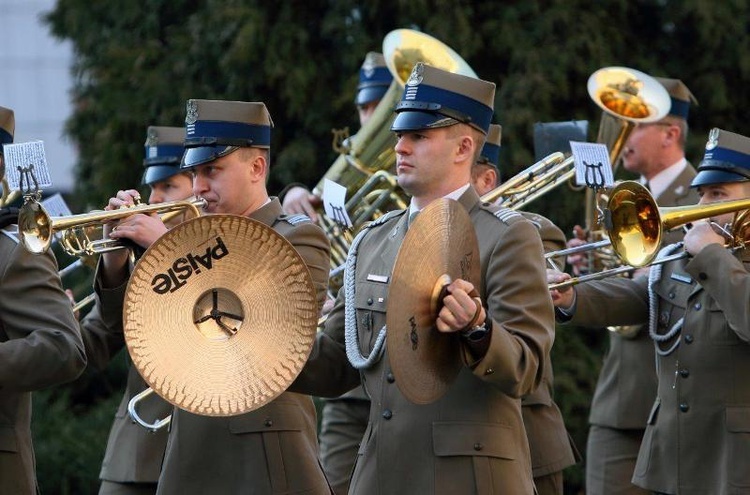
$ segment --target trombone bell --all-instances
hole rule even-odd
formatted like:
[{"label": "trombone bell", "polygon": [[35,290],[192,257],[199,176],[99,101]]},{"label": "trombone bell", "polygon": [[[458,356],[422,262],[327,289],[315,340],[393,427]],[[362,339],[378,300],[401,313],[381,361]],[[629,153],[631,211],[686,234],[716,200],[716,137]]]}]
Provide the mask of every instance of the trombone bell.
[{"label": "trombone bell", "polygon": [[[664,231],[693,221],[727,213],[738,212],[750,208],[750,199],[745,199],[675,207],[658,207],[650,192],[638,182],[624,181],[612,190],[605,215],[605,224],[613,248],[620,258],[630,265],[637,267],[649,265],[659,251]],[[732,232],[736,237],[740,232]],[[736,238],[735,242],[742,241]]]}]

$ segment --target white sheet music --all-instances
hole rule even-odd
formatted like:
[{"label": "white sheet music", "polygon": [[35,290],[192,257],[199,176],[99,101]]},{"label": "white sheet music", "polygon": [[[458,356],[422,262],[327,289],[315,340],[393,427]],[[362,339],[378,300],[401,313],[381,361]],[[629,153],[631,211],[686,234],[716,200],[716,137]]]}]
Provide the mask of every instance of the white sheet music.
[{"label": "white sheet music", "polygon": [[352,223],[345,208],[346,194],[346,188],[335,182],[325,178],[322,198],[326,215],[342,227],[347,228],[352,228]]},{"label": "white sheet music", "polygon": [[576,183],[581,186],[596,188],[612,187],[614,183],[612,167],[609,158],[609,153],[606,145],[598,143],[591,143],[570,141],[571,149],[574,159],[576,175]]},{"label": "white sheet music", "polygon": [[[18,168],[26,169],[30,169],[33,174],[40,189],[53,186],[52,184],[46,160],[43,141],[32,141],[24,143],[8,144],[3,145],[4,160],[6,169],[6,177],[11,190],[15,190],[20,189],[21,174]],[[24,193],[29,188],[34,189],[34,183],[29,174],[29,184],[24,183]]]}]

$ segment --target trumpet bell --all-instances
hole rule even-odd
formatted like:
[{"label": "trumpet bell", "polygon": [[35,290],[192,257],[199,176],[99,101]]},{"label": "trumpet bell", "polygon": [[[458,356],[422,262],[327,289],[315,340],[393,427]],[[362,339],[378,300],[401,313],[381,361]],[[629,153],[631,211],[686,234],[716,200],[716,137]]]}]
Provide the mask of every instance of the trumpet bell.
[{"label": "trumpet bell", "polygon": [[667,90],[654,78],[640,71],[624,67],[605,67],[594,72],[589,78],[587,84],[588,93],[592,99],[601,109],[617,118],[627,120],[634,123],[646,123],[655,122],[665,117],[670,110],[671,102]]},{"label": "trumpet bell", "polygon": [[53,239],[53,232],[51,222],[48,221],[50,216],[41,204],[35,201],[31,201],[24,204],[18,218],[18,231],[22,241],[27,250],[37,254],[46,252],[51,246]]}]

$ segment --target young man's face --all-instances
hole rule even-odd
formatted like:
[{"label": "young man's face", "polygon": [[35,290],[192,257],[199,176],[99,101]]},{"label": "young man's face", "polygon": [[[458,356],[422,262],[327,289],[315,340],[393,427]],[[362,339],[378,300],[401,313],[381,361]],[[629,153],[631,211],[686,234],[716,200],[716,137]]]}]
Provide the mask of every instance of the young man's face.
[{"label": "young man's face", "polygon": [[441,185],[452,171],[458,140],[450,131],[448,127],[442,128],[397,132],[398,139],[395,149],[397,156],[397,172],[399,185],[409,194],[417,197],[429,195],[440,190]]},{"label": "young man's face", "polygon": [[253,203],[253,173],[252,160],[243,160],[242,152],[249,153],[245,150],[237,150],[203,165],[193,168],[193,194],[206,200],[207,202],[206,212],[216,214],[229,214],[244,215],[248,213]]},{"label": "young man's face", "polygon": [[186,173],[179,173],[164,180],[156,182],[150,185],[150,189],[149,204],[153,204],[186,199],[192,195],[192,176]]},{"label": "young man's face", "polygon": [[[724,201],[740,200],[750,198],[750,182],[743,182],[722,183],[699,186],[697,189],[700,199],[698,204],[704,205]],[[712,216],[711,220],[721,226],[730,225],[734,218],[735,212]]]}]

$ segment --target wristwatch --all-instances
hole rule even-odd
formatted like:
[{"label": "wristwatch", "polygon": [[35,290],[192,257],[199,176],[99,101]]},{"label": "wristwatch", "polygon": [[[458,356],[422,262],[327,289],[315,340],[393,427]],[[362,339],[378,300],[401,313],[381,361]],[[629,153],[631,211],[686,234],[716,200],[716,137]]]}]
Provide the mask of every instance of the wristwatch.
[{"label": "wristwatch", "polygon": [[467,330],[460,331],[461,338],[462,337],[470,342],[478,342],[485,338],[489,332],[489,328],[487,326],[487,321],[485,320],[481,325],[477,325]]}]

